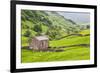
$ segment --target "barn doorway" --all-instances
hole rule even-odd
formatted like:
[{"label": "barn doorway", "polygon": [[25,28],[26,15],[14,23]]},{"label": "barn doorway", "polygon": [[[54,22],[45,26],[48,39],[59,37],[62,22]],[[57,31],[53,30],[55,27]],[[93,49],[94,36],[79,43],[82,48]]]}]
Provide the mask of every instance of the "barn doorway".
[{"label": "barn doorway", "polygon": [[45,41],[42,41],[42,47],[44,50],[45,46]]}]

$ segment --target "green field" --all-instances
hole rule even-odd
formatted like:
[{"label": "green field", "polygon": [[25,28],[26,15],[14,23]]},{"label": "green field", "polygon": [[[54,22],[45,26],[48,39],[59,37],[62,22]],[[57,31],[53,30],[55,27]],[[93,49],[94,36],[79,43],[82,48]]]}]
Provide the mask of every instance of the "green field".
[{"label": "green field", "polygon": [[62,52],[36,52],[31,50],[23,49],[22,50],[22,61],[23,63],[36,62],[42,62],[53,61],[57,61],[72,60],[86,60],[90,59],[90,55],[89,57],[90,53],[90,51],[89,47],[82,47],[77,46],[77,47],[64,48],[62,49],[66,49]]},{"label": "green field", "polygon": [[[38,52],[30,50],[26,48],[23,48],[22,51],[22,61],[23,63],[36,62],[42,62],[53,61],[57,61],[72,60],[86,60],[90,59],[90,49],[88,45],[88,47],[86,46],[76,46],[74,47],[59,48],[65,50],[61,52],[41,52],[43,51]],[[48,46],[52,47],[65,46],[74,45],[77,44],[75,45],[80,44],[89,44],[90,43],[90,39],[89,38],[91,37],[87,36],[84,37],[80,36],[68,36],[70,37],[62,38],[64,39],[50,41],[50,45]],[[54,47],[53,49],[55,49]]]},{"label": "green field", "polygon": [[89,41],[90,36],[80,37],[82,36],[69,36],[71,37],[67,37],[59,40],[50,41],[50,46],[54,47],[61,46],[67,46],[71,45],[84,44],[89,44],[90,43],[90,39]]}]

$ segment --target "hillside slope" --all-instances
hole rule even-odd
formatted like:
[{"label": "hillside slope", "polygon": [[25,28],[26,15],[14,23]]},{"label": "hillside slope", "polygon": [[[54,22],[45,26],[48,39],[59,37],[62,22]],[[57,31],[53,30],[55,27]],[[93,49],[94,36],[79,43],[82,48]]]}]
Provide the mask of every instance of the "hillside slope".
[{"label": "hillside slope", "polygon": [[22,30],[22,36],[26,36],[27,37],[32,36],[36,36],[38,33],[41,34],[49,35],[49,38],[52,39],[58,38],[64,36],[68,34],[74,33],[78,31],[79,31],[79,30],[75,22],[71,21],[73,20],[66,19],[62,16],[56,12],[50,11],[38,11],[34,10],[36,11],[32,10],[22,10],[21,13],[21,18],[22,22],[21,20]]}]

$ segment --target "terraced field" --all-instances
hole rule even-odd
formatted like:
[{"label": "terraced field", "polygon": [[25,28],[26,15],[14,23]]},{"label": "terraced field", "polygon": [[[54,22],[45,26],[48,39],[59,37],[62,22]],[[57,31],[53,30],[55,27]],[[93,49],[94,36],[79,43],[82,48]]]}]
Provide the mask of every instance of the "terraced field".
[{"label": "terraced field", "polygon": [[[52,47],[49,49],[61,49],[64,51],[58,52],[52,51],[54,52],[49,51],[45,52],[41,51],[39,53],[39,51],[37,52],[32,50],[26,49],[28,48],[23,48],[22,51],[22,61],[23,63],[34,62],[42,62],[53,61],[57,61],[72,60],[86,60],[90,59],[90,47],[88,46],[82,46],[79,44],[85,44],[89,45],[90,43],[90,36],[68,36],[70,37],[63,38],[59,40],[54,40],[49,42],[49,44],[50,42],[49,47]],[[63,46],[67,46],[63,48],[64,47],[60,48],[51,48],[54,47],[60,47]],[[77,46],[72,46],[75,45]],[[66,47],[69,46],[71,47]]]}]

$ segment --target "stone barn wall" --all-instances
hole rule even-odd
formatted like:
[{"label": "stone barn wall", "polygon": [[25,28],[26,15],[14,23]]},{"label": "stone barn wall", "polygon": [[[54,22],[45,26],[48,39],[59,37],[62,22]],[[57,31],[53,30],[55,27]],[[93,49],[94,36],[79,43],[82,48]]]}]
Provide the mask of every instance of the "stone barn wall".
[{"label": "stone barn wall", "polygon": [[[48,38],[45,38],[45,37],[41,36],[41,38],[38,37],[34,37],[34,38],[33,37],[29,47],[31,47],[33,50],[40,50],[41,51],[41,50],[47,50],[49,45],[49,42],[48,42],[49,41]],[[42,38],[43,37],[43,38]]]}]

